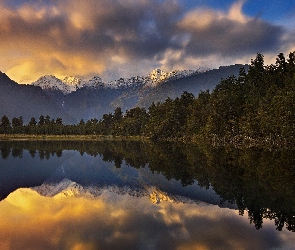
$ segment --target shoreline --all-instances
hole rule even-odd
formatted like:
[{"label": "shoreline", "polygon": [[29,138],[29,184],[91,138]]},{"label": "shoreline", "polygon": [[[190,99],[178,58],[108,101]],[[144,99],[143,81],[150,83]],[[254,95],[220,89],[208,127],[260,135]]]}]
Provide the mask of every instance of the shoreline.
[{"label": "shoreline", "polygon": [[17,134],[0,134],[0,141],[32,141],[36,140],[37,141],[61,141],[97,141],[114,140],[114,141],[118,140],[119,141],[124,140],[149,141],[149,138],[145,137],[137,136],[123,136],[101,135],[39,135]]},{"label": "shoreline", "polygon": [[[282,137],[274,138],[269,137],[261,138],[252,138],[245,136],[235,136],[219,137],[215,135],[209,137],[203,136],[198,136],[191,138],[169,138],[162,140],[156,140],[159,142],[177,142],[193,144],[211,146],[216,148],[221,147],[233,147],[238,149],[253,148],[262,148],[275,149],[282,148],[295,150],[295,138],[280,138]],[[156,142],[149,137],[139,136],[125,136],[103,135],[40,135],[18,134],[0,134],[0,141],[129,141]]]}]

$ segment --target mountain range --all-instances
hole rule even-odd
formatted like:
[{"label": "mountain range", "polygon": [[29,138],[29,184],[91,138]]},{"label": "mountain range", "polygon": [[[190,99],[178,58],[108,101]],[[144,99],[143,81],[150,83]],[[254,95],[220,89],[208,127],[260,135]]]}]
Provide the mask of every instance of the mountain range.
[{"label": "mountain range", "polygon": [[[33,187],[32,189],[39,193],[40,195],[48,197],[64,197],[84,195],[90,195],[96,197],[100,195],[105,191],[116,193],[120,195],[128,194],[137,197],[148,196],[151,202],[155,204],[165,201],[172,202],[183,202],[187,203],[192,202],[197,202],[201,203],[201,201],[195,201],[191,199],[186,197],[169,194],[153,186],[146,186],[140,189],[133,189],[132,187],[124,186],[125,187],[113,186],[100,187],[92,186],[83,186],[79,184],[68,179],[64,179],[58,183],[44,183],[40,186]],[[208,203],[202,202],[206,205]]]},{"label": "mountain range", "polygon": [[22,116],[25,122],[29,121],[32,116],[38,120],[40,115],[48,115],[54,119],[61,117],[64,123],[72,124],[77,123],[82,119],[87,120],[94,118],[100,119],[103,114],[113,112],[116,107],[121,107],[122,111],[138,106],[147,108],[154,102],[163,102],[169,97],[173,99],[180,96],[185,91],[190,92],[196,96],[202,91],[208,90],[212,91],[217,84],[223,79],[233,75],[238,76],[239,70],[243,67],[248,70],[248,65],[237,64],[229,66],[222,66],[217,69],[206,69],[175,71],[167,73],[159,69],[155,69],[147,76],[137,76],[129,78],[121,78],[114,81],[104,82],[98,75],[90,79],[80,79],[72,76],[68,76],[62,79],[49,75],[40,77],[37,81],[27,85],[19,84],[12,80],[4,73],[0,72],[0,117],[6,115],[10,118]]}]

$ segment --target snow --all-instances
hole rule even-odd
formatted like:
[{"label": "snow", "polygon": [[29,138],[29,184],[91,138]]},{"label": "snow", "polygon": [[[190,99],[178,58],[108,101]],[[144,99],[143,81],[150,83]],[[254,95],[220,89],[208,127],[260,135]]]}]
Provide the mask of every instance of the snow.
[{"label": "snow", "polygon": [[67,76],[62,80],[54,76],[50,75],[42,76],[36,81],[30,85],[38,86],[45,90],[57,90],[61,92],[66,95],[79,89],[84,88],[92,88],[96,89],[103,88],[113,88],[111,89],[126,88],[140,86],[154,87],[160,84],[169,80],[174,80],[186,77],[207,71],[209,69],[201,69],[201,68],[197,70],[175,70],[171,72],[167,73],[159,69],[154,69],[147,77],[141,76],[137,76],[129,78],[120,78],[120,79],[108,82],[104,82],[99,76],[95,76],[90,79],[86,79],[82,80],[73,76]]},{"label": "snow", "polygon": [[103,187],[89,186],[83,186],[79,184],[68,179],[65,179],[58,183],[45,183],[40,186],[34,187],[31,189],[37,192],[41,195],[47,197],[62,198],[74,196],[80,196],[89,195],[93,197],[99,196],[106,191],[117,194],[122,195],[129,194],[127,195],[138,197],[148,197],[151,203],[158,204],[163,202],[180,203],[189,203],[208,204],[204,202],[191,200],[191,199],[177,195],[172,195],[162,191],[156,187],[152,186],[146,186],[140,189],[132,189],[131,187],[127,186],[120,187],[116,186],[107,186]]}]

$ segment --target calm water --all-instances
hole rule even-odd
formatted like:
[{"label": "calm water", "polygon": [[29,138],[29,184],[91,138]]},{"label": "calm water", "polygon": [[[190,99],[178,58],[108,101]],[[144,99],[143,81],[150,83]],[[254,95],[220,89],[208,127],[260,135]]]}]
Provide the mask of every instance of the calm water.
[{"label": "calm water", "polygon": [[159,144],[132,142],[31,142],[27,141],[11,142],[0,142],[0,249],[233,249],[295,249],[295,151],[274,151],[245,149],[247,150],[197,148],[196,146],[171,143]]}]

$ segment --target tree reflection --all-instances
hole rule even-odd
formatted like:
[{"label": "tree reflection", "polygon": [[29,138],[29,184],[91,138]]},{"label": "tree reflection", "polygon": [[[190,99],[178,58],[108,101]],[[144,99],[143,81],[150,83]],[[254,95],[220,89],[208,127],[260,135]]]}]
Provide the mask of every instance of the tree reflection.
[{"label": "tree reflection", "polygon": [[23,149],[21,148],[14,148],[13,146],[12,151],[12,155],[13,157],[17,157],[22,158],[23,153]]},{"label": "tree reflection", "polygon": [[288,230],[294,231],[295,199],[294,179],[295,175],[294,168],[294,151],[277,151],[273,152],[264,150],[252,149],[238,150],[221,148],[223,149],[212,149],[207,151],[208,159],[208,173],[210,182],[216,192],[222,196],[225,200],[231,201],[236,203],[242,216],[247,209],[250,222],[254,224],[257,229],[261,229],[263,222],[263,218],[267,218],[274,219],[278,230],[282,230],[285,224]]},{"label": "tree reflection", "polygon": [[3,159],[7,159],[9,157],[11,150],[11,148],[1,147],[0,149],[1,155]]},{"label": "tree reflection", "polygon": [[192,185],[196,180],[198,185],[205,188],[212,186],[215,192],[221,196],[223,200],[236,204],[239,210],[240,215],[244,215],[246,210],[250,221],[258,229],[263,228],[263,218],[269,218],[274,220],[277,230],[281,230],[285,227],[290,231],[295,232],[295,166],[294,151],[288,150],[269,151],[260,149],[249,149],[239,150],[231,148],[201,148],[193,144],[171,143],[162,143],[123,141],[60,141],[56,142],[52,141],[45,142],[41,141],[20,141],[16,142],[8,141],[1,141],[0,146],[1,155],[4,160],[8,158],[11,153],[13,157],[21,157],[24,150],[28,150],[32,157],[39,156],[40,159],[44,160],[54,156],[61,157],[63,150],[75,150],[81,153],[95,156],[100,155],[104,162],[112,162],[116,168],[120,168],[123,163],[138,169],[148,166],[152,172],[161,173],[169,180],[174,179],[180,181],[183,186]]}]

